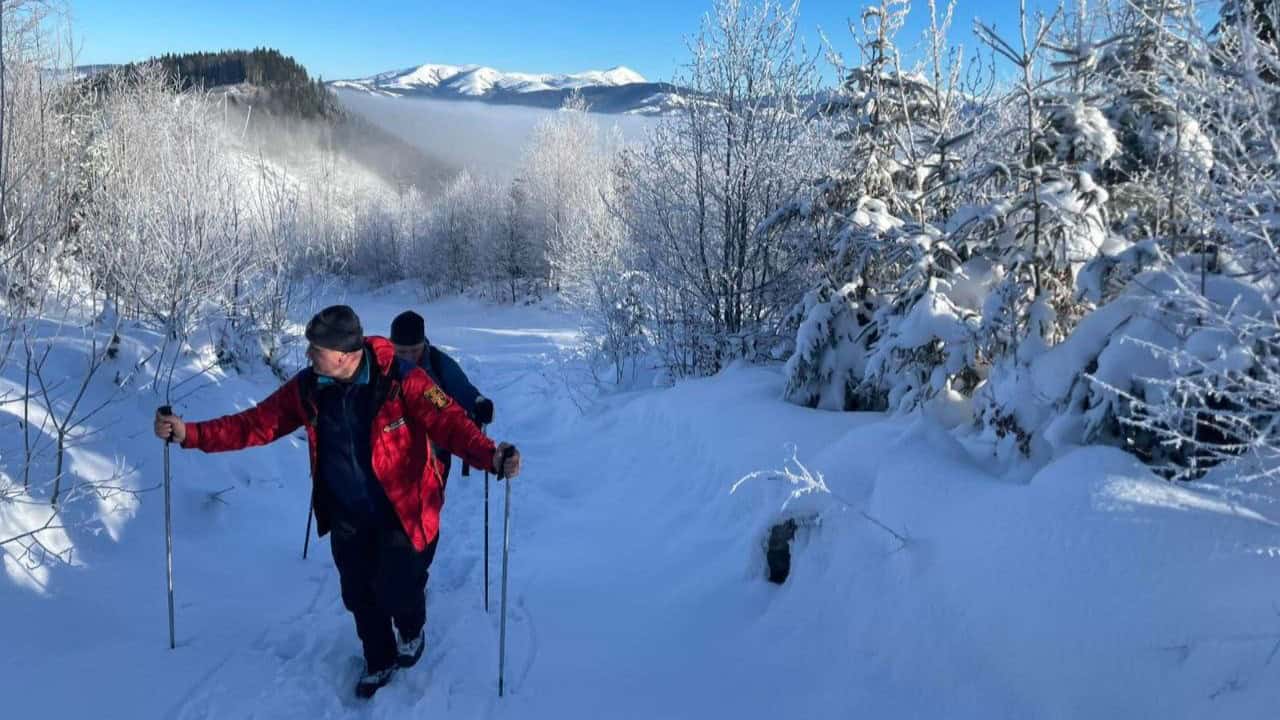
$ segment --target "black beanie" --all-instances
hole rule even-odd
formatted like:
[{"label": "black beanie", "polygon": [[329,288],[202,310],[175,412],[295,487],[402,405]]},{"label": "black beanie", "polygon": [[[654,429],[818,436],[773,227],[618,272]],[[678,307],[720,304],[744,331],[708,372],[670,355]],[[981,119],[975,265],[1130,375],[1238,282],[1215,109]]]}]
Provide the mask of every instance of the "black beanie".
[{"label": "black beanie", "polygon": [[353,309],[345,305],[335,305],[323,309],[313,317],[306,327],[305,336],[310,343],[318,347],[343,352],[352,352],[362,349],[364,338],[360,321]]},{"label": "black beanie", "polygon": [[403,346],[414,346],[425,342],[425,323],[423,317],[413,311],[404,311],[392,321],[390,337],[393,344]]}]

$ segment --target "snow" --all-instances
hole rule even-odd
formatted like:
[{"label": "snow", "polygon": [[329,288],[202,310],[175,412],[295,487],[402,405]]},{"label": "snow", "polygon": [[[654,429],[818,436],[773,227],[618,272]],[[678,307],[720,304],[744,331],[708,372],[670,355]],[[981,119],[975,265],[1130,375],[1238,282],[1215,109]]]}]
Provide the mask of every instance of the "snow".
[{"label": "snow", "polygon": [[470,65],[464,66],[455,66],[432,64],[425,64],[399,74],[389,74],[385,76],[377,76],[380,80],[404,87],[411,87],[416,85],[429,86],[437,86],[459,75],[479,69],[479,66]]},{"label": "snow", "polygon": [[460,94],[468,96],[481,96],[487,94],[501,79],[501,73],[491,68],[481,67],[461,72],[448,79],[445,84]]},{"label": "snow", "polygon": [[[312,539],[309,560],[299,558],[308,492],[305,442],[294,436],[267,447],[221,455],[173,451],[177,650],[166,648],[162,495],[151,491],[96,532],[79,529],[51,541],[73,547],[77,566],[45,565],[0,581],[6,651],[0,664],[5,717],[269,718],[398,717],[624,718],[921,717],[982,718],[1267,717],[1280,702],[1275,598],[1280,590],[1275,504],[1265,497],[1225,495],[1209,484],[1168,484],[1116,449],[1072,450],[1021,482],[1000,476],[930,416],[823,412],[784,403],[781,368],[734,365],[716,377],[600,397],[583,415],[565,393],[560,357],[577,341],[577,319],[545,305],[509,307],[456,297],[423,305],[409,284],[371,291],[354,287],[322,301],[352,303],[372,333],[408,306],[424,312],[429,338],[449,349],[498,408],[492,435],[521,445],[526,471],[513,485],[507,697],[496,698],[498,557],[493,557],[493,611],[482,610],[482,475],[451,478],[430,590],[425,660],[364,704],[352,697],[360,650],[324,540]],[[112,406],[71,470],[79,477],[126,466],[139,489],[160,483],[160,445],[149,434],[154,397],[139,392]],[[266,369],[244,376],[215,373],[177,408],[193,420],[247,407],[275,386]],[[765,582],[762,541],[769,526],[788,516],[800,520],[791,577],[780,587]],[[0,504],[0,536],[39,520],[36,505]],[[129,328],[121,361],[132,364],[156,338]],[[501,487],[494,484],[494,548],[500,547]],[[76,352],[70,346],[56,361],[73,378]],[[4,371],[5,390],[19,379],[11,363]]]},{"label": "snow", "polygon": [[648,82],[641,74],[624,66],[618,66],[606,71],[589,71],[565,76],[570,80],[595,85],[601,85],[618,86],[630,84],[644,83]]},{"label": "snow", "polygon": [[1120,146],[1114,128],[1098,108],[1087,105],[1077,99],[1059,108],[1053,113],[1055,119],[1061,126],[1061,131],[1068,146],[1075,145],[1081,155],[1099,164],[1105,163],[1119,152]]}]

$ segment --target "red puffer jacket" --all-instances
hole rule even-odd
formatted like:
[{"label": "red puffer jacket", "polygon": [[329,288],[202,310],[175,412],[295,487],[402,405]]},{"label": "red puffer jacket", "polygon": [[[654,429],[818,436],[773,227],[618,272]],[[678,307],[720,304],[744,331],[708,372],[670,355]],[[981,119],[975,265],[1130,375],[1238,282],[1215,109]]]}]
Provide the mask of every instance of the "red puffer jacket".
[{"label": "red puffer jacket", "polygon": [[[432,454],[432,441],[473,466],[493,472],[494,443],[479,430],[462,409],[437,387],[421,368],[408,368],[397,361],[392,344],[382,337],[366,337],[366,346],[376,361],[371,369],[371,381],[375,386],[376,408],[372,430],[372,465],[377,478],[394,507],[408,537],[420,552],[438,535],[443,495],[440,475],[441,461]],[[317,434],[314,421],[318,413],[311,390],[316,379],[310,369],[303,370],[252,409],[208,421],[187,423],[183,447],[210,452],[230,451],[269,443],[306,425],[309,442],[313,488],[316,482]],[[328,531],[328,518],[323,503],[316,503],[317,528],[321,537]]]}]

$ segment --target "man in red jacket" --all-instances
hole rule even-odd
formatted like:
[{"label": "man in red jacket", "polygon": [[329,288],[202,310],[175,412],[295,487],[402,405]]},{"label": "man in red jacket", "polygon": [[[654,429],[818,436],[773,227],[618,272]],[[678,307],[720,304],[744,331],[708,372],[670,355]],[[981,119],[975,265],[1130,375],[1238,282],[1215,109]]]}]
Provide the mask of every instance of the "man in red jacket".
[{"label": "man in red jacket", "polygon": [[156,415],[155,435],[207,452],[229,451],[269,443],[305,425],[309,443],[314,509],[320,537],[332,530],[331,548],[339,574],[344,605],[353,614],[367,666],[355,689],[358,697],[369,698],[392,678],[397,667],[411,667],[424,653],[425,581],[437,545],[442,497],[441,459],[432,450],[433,443],[479,468],[514,478],[520,471],[520,453],[508,442],[496,446],[422,370],[396,359],[393,345],[382,337],[365,337],[358,317],[349,306],[333,306],[319,312],[307,325],[309,366],[252,409],[208,421],[187,423],[176,416]]}]

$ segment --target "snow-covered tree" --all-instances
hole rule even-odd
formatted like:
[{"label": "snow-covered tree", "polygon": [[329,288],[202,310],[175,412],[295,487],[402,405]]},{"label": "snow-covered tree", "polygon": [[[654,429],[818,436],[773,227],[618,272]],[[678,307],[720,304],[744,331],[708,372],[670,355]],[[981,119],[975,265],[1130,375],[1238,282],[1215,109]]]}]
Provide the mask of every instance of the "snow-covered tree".
[{"label": "snow-covered tree", "polygon": [[577,245],[571,233],[575,213],[588,204],[597,201],[598,179],[606,169],[599,146],[602,141],[599,125],[589,116],[587,104],[580,94],[572,94],[559,112],[536,127],[522,159],[519,175],[526,193],[529,225],[528,230],[536,236],[538,245],[545,248],[551,285],[559,291],[563,282],[565,264],[570,262]]},{"label": "snow-covered tree", "polygon": [[56,276],[60,263],[76,252],[83,242],[77,239],[84,186],[81,158],[86,134],[85,99],[79,89],[57,81],[59,74],[69,72],[73,62],[62,43],[65,32],[61,24],[65,8],[59,2],[25,1],[0,2],[0,368],[5,362],[26,319],[39,314],[52,279]]},{"label": "snow-covered tree", "polygon": [[1121,6],[1108,30],[1110,37],[1103,43],[1088,46],[1080,52],[1102,80],[1102,110],[1115,131],[1119,150],[1105,168],[1094,174],[1111,195],[1113,226],[1133,239],[1157,238],[1175,253],[1193,241],[1204,222],[1195,213],[1195,195],[1205,187],[1213,162],[1211,145],[1197,117],[1200,101],[1191,90],[1205,70],[1203,61],[1195,60],[1195,45],[1189,33],[1196,11],[1194,4],[1183,0],[1145,0]]},{"label": "snow-covered tree", "polygon": [[1255,63],[1256,77],[1271,84],[1280,82],[1280,6],[1275,0],[1225,0],[1219,6],[1220,18],[1214,30],[1218,50],[1228,61]]},{"label": "snow-covered tree", "polygon": [[484,220],[481,214],[489,210],[482,205],[481,190],[474,176],[463,170],[431,204],[425,241],[415,252],[412,263],[427,281],[428,286],[459,293],[471,285],[478,269],[477,263]]},{"label": "snow-covered tree", "polygon": [[540,281],[543,256],[527,223],[527,196],[522,182],[504,183],[490,180],[480,192],[487,218],[481,240],[481,277],[486,278],[495,290],[495,296],[516,303],[527,293],[535,292]]},{"label": "snow-covered tree", "polygon": [[673,374],[714,372],[734,357],[755,357],[771,351],[782,316],[800,296],[801,285],[796,276],[802,257],[773,226],[762,231],[761,225],[790,198],[799,183],[816,175],[821,149],[805,113],[816,89],[813,62],[802,54],[795,26],[796,8],[773,1],[719,0],[704,21],[702,30],[692,45],[693,58],[680,84],[687,88],[679,115],[663,121],[628,163],[635,173],[627,211],[632,233],[643,250],[643,266],[666,299],[653,308],[650,322],[670,341],[659,348]]},{"label": "snow-covered tree", "polygon": [[[790,315],[797,330],[796,350],[788,364],[788,400],[833,409],[879,409],[910,396],[909,405],[926,400],[971,363],[942,359],[942,337],[947,338],[946,355],[968,344],[951,342],[968,333],[972,308],[951,313],[955,324],[945,330],[935,322],[932,335],[922,335],[918,321],[910,329],[897,323],[915,316],[914,305],[936,317],[937,303],[951,304],[935,292],[961,262],[940,230],[965,189],[959,174],[975,162],[968,148],[982,109],[979,86],[961,87],[962,55],[946,41],[953,9],[929,3],[930,23],[925,35],[926,59],[922,67],[905,70],[895,40],[906,18],[906,3],[887,1],[864,10],[854,36],[862,62],[850,69],[833,49],[828,53],[846,81],[822,109],[843,149],[839,162],[827,176],[805,188],[773,221],[802,224],[810,230],[817,284]],[[934,369],[940,361],[951,369],[937,378]]]},{"label": "snow-covered tree", "polygon": [[647,275],[632,269],[636,261],[622,213],[626,171],[619,155],[622,143],[619,132],[605,133],[580,97],[575,94],[560,111],[537,127],[526,152],[520,176],[526,194],[530,231],[542,234],[555,286],[566,301],[583,315],[584,335],[593,350],[612,364],[614,382],[622,382],[628,363],[634,361],[644,346],[644,307],[642,290]]},{"label": "snow-covered tree", "polygon": [[[211,114],[211,106],[200,94],[179,94],[155,66],[113,78],[94,129],[92,188],[82,230],[87,251],[107,286],[142,318],[163,330],[166,340],[157,367],[172,367],[178,349],[201,319],[232,286],[247,245],[229,243],[222,220],[233,196],[240,191],[237,169],[219,141],[218,124]],[[157,369],[157,388],[165,373]]]},{"label": "snow-covered tree", "polygon": [[[101,502],[134,492],[124,488],[119,472],[87,478],[75,472],[66,452],[82,442],[103,409],[119,398],[116,387],[104,392],[97,385],[118,347],[112,344],[116,319],[95,317],[73,337],[62,336],[70,315],[85,306],[95,311],[96,298],[84,299],[103,278],[86,259],[94,245],[84,231],[89,190],[87,165],[93,107],[85,87],[69,82],[75,61],[69,51],[66,5],[52,0],[6,0],[0,3],[0,371],[16,359],[18,391],[0,391],[0,407],[17,418],[22,437],[12,431],[0,453],[0,550],[6,564],[15,561],[28,570],[53,561],[70,563],[69,545],[64,542],[66,529],[96,522]],[[67,364],[69,355],[83,361]]]}]

